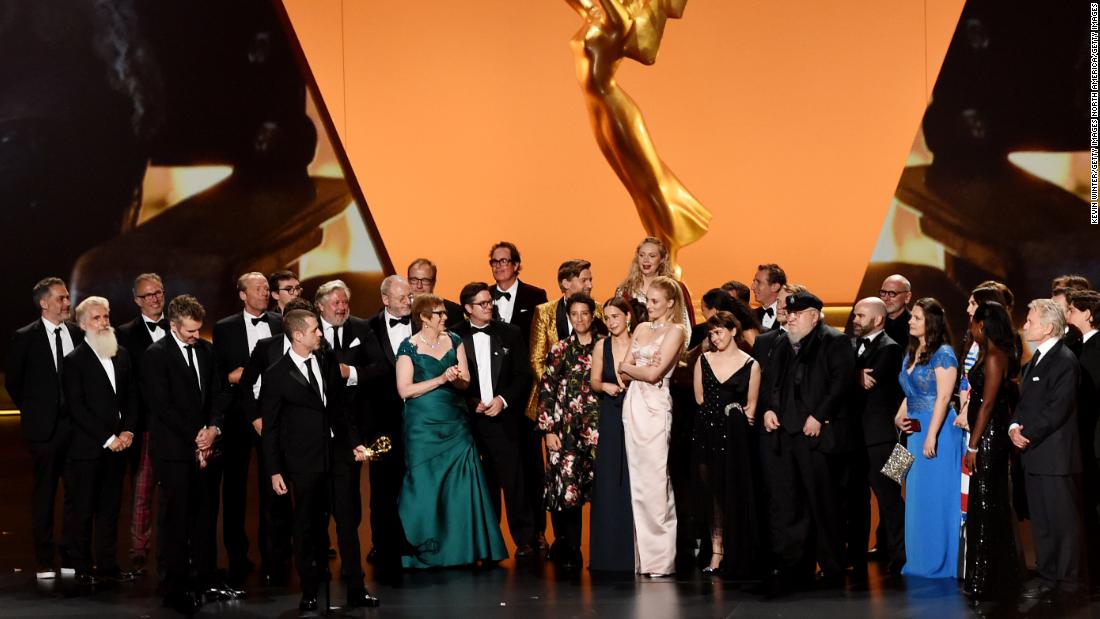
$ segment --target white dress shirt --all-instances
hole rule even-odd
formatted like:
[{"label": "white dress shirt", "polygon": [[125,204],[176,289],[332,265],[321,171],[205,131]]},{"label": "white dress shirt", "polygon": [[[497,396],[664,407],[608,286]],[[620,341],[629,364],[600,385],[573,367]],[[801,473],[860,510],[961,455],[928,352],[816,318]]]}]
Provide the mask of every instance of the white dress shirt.
[{"label": "white dress shirt", "polygon": [[[327,342],[332,346],[335,341],[335,331],[336,327],[321,318],[320,322],[323,334]],[[339,332],[341,348],[346,350],[351,342],[347,339],[348,333],[348,324],[345,320],[345,323],[339,327]],[[349,366],[349,375],[347,381],[347,386],[357,386],[357,369],[353,366]],[[284,349],[289,350],[289,344],[284,344]]]},{"label": "white dress shirt", "polygon": [[[1039,355],[1039,359],[1036,361],[1035,366],[1031,368],[1031,372],[1034,372],[1034,369],[1045,360],[1049,352],[1061,339],[1051,337],[1038,346],[1033,356]],[[1015,428],[1019,427],[1020,423],[1011,423],[1008,429],[1010,432]],[[1021,383],[1021,389],[1023,386]]]},{"label": "white dress shirt", "polygon": [[[115,371],[112,358],[99,356],[93,349],[93,353],[102,366],[109,380],[112,389],[117,395],[117,388]],[[103,445],[104,448],[108,448],[113,444],[116,439],[116,435],[111,435]],[[118,412],[119,419],[121,419],[121,411]]]},{"label": "white dress shirt", "polygon": [[775,322],[777,317],[778,305],[778,299],[770,305],[763,308],[765,310],[770,308],[772,312],[770,316],[765,312],[761,318],[761,323],[764,329],[770,329]]},{"label": "white dress shirt", "polygon": [[1099,331],[1097,329],[1093,329],[1087,333],[1083,334],[1082,339],[1082,344],[1087,343],[1088,340]]},{"label": "white dress shirt", "polygon": [[489,405],[494,397],[492,385],[492,366],[491,339],[488,333],[481,329],[473,328],[473,341],[479,381],[479,387],[482,403]]},{"label": "white dress shirt", "polygon": [[398,317],[390,315],[388,311],[383,311],[383,318],[387,331],[390,345],[395,356],[402,341],[411,337],[412,333],[411,328],[411,324],[398,323],[391,326],[391,319],[397,319]]},{"label": "white dress shirt", "polygon": [[511,298],[500,297],[493,300],[495,307],[496,305],[498,315],[501,320],[508,323],[512,322],[519,281],[518,277],[513,283],[512,287],[508,289],[503,289],[495,285],[495,290],[501,293],[509,293]]},{"label": "white dress shirt", "polygon": [[60,331],[62,343],[62,357],[66,356],[71,353],[75,346],[68,329],[64,324],[59,325],[51,322],[43,317],[41,320],[45,327],[48,341],[56,370],[61,370],[56,367],[57,359],[57,355],[55,337],[55,332],[60,326]]},{"label": "white dress shirt", "polygon": [[[258,376],[254,385],[253,386],[253,393],[255,398],[258,400],[262,384],[262,375]],[[283,338],[283,354],[285,355],[291,348],[291,342],[288,335]],[[351,371],[355,371],[353,367]]]},{"label": "white dress shirt", "polygon": [[162,328],[159,328],[151,330],[148,329],[148,323],[153,322],[158,323],[165,318],[162,312],[162,315],[156,319],[152,320],[143,314],[141,316],[142,323],[145,329],[149,332],[152,342],[154,343],[164,338],[167,334],[166,330]]},{"label": "white dress shirt", "polygon": [[327,405],[327,397],[325,388],[325,384],[322,378],[317,358],[312,354],[307,357],[301,357],[291,349],[289,352],[290,357],[307,382],[310,382],[309,373],[305,365],[307,360],[312,360],[310,365],[312,373],[319,387],[323,404]]},{"label": "white dress shirt", "polygon": [[250,315],[246,309],[242,313],[246,330],[247,343],[249,354],[253,351],[257,342],[261,339],[269,337],[272,335],[268,322],[262,321],[253,324],[252,318],[259,318],[259,316]]},{"label": "white dress shirt", "polygon": [[[192,355],[194,366],[195,380],[202,392],[201,369],[197,347],[192,346]],[[183,358],[185,365],[188,363],[188,355],[187,344],[182,341],[173,333],[172,336]]]},{"label": "white dress shirt", "polygon": [[[884,332],[884,329],[881,329],[869,335],[863,337],[868,340],[867,344],[868,346],[875,341],[875,340],[880,334]],[[866,347],[862,344],[858,347],[857,356],[862,356]]]}]

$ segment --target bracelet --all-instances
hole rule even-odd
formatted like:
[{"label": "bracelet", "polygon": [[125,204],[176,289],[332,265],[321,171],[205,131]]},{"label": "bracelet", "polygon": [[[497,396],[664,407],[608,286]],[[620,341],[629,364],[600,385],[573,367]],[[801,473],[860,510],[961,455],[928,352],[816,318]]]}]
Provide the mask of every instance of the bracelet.
[{"label": "bracelet", "polygon": [[979,450],[976,448],[970,448],[968,445],[967,447],[967,451],[970,453],[978,453]]}]

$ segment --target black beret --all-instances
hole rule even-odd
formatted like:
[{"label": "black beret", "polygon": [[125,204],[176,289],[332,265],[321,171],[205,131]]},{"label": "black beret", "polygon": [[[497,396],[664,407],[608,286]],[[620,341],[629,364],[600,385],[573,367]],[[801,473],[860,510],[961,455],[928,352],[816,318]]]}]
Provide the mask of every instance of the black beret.
[{"label": "black beret", "polygon": [[821,300],[810,292],[798,292],[786,296],[786,310],[790,312],[796,312],[811,308],[819,310],[823,309],[823,304]]}]

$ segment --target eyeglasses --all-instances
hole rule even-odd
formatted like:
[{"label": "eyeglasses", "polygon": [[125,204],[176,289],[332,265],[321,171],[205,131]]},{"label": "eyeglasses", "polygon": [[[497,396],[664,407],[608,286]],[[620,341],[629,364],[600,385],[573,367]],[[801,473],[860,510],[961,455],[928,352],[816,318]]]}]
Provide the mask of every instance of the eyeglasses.
[{"label": "eyeglasses", "polygon": [[279,291],[284,292],[290,294],[296,293],[300,293],[303,291],[303,287],[300,285],[295,286],[290,286],[276,289]]},{"label": "eyeglasses", "polygon": [[435,310],[431,312],[432,315],[441,316],[446,316],[447,314],[446,310]]},{"label": "eyeglasses", "polygon": [[164,290],[159,290],[143,294],[135,296],[144,301],[164,296]]},{"label": "eyeglasses", "polygon": [[506,266],[510,265],[514,263],[512,259],[508,258],[502,258],[500,259],[490,259],[489,262],[490,266],[496,267],[499,266]]},{"label": "eyeglasses", "polygon": [[895,291],[891,290],[881,289],[879,292],[879,298],[887,298],[894,299],[899,295],[907,293],[909,291]]},{"label": "eyeglasses", "polygon": [[412,285],[417,286],[428,286],[434,283],[434,278],[413,278],[411,277],[406,280]]},{"label": "eyeglasses", "polygon": [[487,300],[478,302],[471,302],[470,305],[480,307],[483,309],[488,309],[492,307],[494,302],[490,299],[491,300]]}]

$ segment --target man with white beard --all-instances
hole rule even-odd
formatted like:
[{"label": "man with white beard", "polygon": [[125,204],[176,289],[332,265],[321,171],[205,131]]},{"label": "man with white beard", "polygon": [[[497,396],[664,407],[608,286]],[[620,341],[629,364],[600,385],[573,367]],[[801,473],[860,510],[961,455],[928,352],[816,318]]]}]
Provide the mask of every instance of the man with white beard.
[{"label": "man with white beard", "polygon": [[[90,586],[102,580],[116,581],[133,579],[132,574],[120,571],[116,556],[118,520],[126,462],[124,452],[132,445],[139,411],[138,391],[129,353],[119,346],[109,318],[109,304],[106,298],[91,296],[76,306],[76,316],[86,338],[64,359],[63,381],[73,432],[66,468],[66,487],[73,490],[76,526],[74,547],[71,554],[78,582]],[[91,554],[94,527],[95,553]],[[92,575],[93,564],[97,567],[96,575]]]}]

